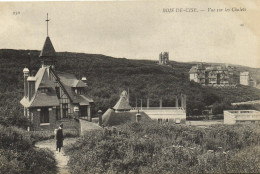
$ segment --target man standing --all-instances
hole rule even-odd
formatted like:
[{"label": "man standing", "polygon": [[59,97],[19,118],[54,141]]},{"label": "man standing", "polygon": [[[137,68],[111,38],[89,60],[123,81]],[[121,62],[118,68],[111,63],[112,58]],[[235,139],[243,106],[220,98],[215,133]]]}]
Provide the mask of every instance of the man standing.
[{"label": "man standing", "polygon": [[60,124],[60,125],[57,131],[56,138],[56,150],[59,150],[60,153],[61,147],[63,147],[63,141],[64,137],[63,139],[63,134],[62,127],[63,129],[63,124]]}]

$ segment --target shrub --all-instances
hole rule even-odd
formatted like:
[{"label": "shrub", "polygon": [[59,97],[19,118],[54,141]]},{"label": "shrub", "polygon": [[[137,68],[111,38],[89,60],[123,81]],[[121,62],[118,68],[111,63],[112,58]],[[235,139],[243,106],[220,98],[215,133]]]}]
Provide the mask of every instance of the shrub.
[{"label": "shrub", "polygon": [[0,167],[0,173],[56,173],[56,163],[54,158],[53,153],[48,150],[36,149],[33,145],[33,140],[30,134],[22,129],[15,127],[8,127],[0,125],[0,162],[1,160]]},{"label": "shrub", "polygon": [[[72,173],[164,173],[217,173],[238,172],[242,171],[249,172],[260,172],[258,167],[259,163],[258,156],[250,157],[251,153],[244,157],[249,150],[245,150],[250,146],[254,147],[260,143],[260,127],[251,125],[236,125],[230,126],[222,125],[212,126],[205,129],[192,126],[165,124],[162,125],[151,122],[147,123],[128,123],[117,127],[117,131],[111,132],[107,129],[103,131],[94,131],[86,135],[80,139],[74,144],[65,149],[70,156],[69,165]],[[245,163],[247,159],[250,163],[247,168],[243,170],[231,170],[241,163]],[[253,152],[258,153],[259,147]]]}]

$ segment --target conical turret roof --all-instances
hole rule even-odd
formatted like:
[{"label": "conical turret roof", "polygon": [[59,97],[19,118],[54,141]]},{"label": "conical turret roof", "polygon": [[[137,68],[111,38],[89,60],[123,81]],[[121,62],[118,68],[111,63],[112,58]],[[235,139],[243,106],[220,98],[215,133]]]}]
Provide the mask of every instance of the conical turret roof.
[{"label": "conical turret roof", "polygon": [[131,106],[129,104],[128,98],[127,94],[128,95],[126,91],[123,91],[121,95],[119,100],[113,108],[114,109],[117,111],[127,111],[131,110]]},{"label": "conical turret roof", "polygon": [[50,36],[47,36],[42,50],[40,54],[40,57],[52,57],[56,55],[56,53],[51,41],[49,37]]}]

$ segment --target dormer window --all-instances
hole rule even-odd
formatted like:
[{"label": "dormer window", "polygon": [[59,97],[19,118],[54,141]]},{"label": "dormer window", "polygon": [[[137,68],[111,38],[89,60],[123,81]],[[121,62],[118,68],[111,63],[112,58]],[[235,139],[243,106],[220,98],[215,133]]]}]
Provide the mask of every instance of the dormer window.
[{"label": "dormer window", "polygon": [[84,90],[85,92],[84,88],[75,88],[74,91],[76,94],[84,94],[85,93]]}]

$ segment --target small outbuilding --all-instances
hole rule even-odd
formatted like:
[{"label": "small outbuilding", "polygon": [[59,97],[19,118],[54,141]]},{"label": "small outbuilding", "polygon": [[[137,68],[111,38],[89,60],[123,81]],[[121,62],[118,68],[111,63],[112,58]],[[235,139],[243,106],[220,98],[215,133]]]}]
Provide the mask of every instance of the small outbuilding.
[{"label": "small outbuilding", "polygon": [[255,124],[260,124],[260,112],[255,110],[227,110],[225,111],[224,112],[224,124],[250,124],[248,123]]}]

